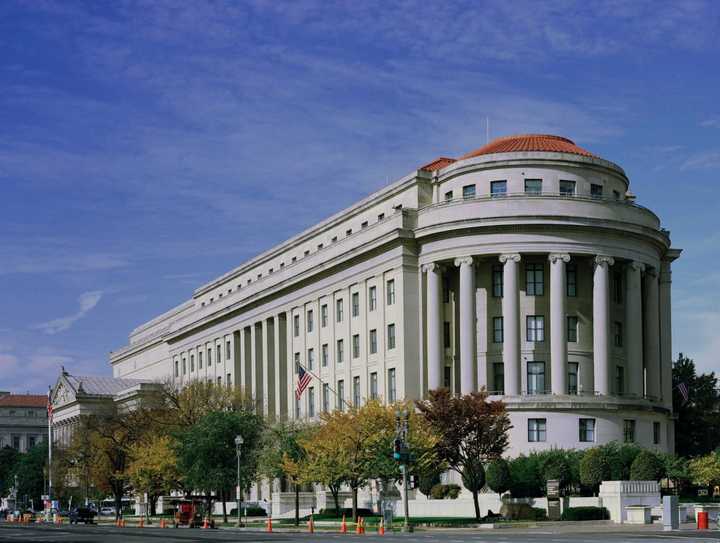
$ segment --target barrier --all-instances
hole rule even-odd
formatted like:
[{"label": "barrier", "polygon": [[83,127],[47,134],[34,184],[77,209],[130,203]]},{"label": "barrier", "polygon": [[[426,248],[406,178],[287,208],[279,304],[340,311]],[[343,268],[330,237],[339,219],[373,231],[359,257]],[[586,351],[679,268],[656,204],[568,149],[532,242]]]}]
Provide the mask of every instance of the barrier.
[{"label": "barrier", "polygon": [[314,525],[313,516],[311,515],[308,521],[308,532],[310,533],[314,533]]},{"label": "barrier", "polygon": [[266,522],[266,532],[271,533],[272,533],[273,529],[272,524],[272,516],[269,516]]},{"label": "barrier", "polygon": [[378,535],[384,535],[385,533],[384,520],[381,516],[380,522],[378,524]]},{"label": "barrier", "polygon": [[697,530],[707,530],[709,526],[708,518],[709,516],[707,511],[702,511],[697,513]]},{"label": "barrier", "polygon": [[344,534],[347,533],[346,515],[344,514],[343,513],[342,520],[340,529],[340,533]]}]

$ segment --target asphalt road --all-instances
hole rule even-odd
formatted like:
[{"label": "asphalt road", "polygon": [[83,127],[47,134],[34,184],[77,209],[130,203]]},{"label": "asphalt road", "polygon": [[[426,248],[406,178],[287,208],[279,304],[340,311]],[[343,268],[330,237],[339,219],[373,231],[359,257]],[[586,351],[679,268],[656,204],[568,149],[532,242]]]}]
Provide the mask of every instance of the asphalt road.
[{"label": "asphalt road", "polygon": [[530,530],[509,529],[491,530],[464,529],[421,531],[410,534],[395,533],[382,536],[375,534],[357,535],[353,534],[276,532],[271,534],[254,531],[232,530],[204,530],[144,528],[119,528],[104,526],[73,526],[65,525],[60,527],[39,525],[21,526],[0,523],[0,542],[86,542],[119,543],[166,542],[175,543],[204,542],[292,542],[309,543],[317,541],[339,542],[359,539],[368,543],[417,541],[423,543],[502,543],[513,542],[546,543],[596,543],[613,541],[637,543],[712,542],[720,541],[720,531],[698,532],[686,529],[679,532],[665,533],[654,527],[622,527],[606,525],[595,526],[548,528],[543,527]]}]

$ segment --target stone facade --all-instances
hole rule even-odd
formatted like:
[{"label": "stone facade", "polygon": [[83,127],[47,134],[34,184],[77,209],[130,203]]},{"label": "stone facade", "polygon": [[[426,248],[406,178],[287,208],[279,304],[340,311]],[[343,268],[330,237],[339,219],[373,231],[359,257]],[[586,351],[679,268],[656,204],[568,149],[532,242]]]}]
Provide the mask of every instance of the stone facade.
[{"label": "stone facade", "polygon": [[48,429],[47,406],[47,395],[12,394],[0,391],[0,448],[11,447],[21,452],[25,452],[36,444],[46,440]]}]

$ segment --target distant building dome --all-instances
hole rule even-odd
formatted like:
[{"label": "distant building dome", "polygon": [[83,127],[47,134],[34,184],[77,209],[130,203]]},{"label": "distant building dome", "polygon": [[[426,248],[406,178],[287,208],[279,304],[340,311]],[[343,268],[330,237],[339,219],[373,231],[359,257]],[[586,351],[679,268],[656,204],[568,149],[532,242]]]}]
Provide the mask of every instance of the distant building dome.
[{"label": "distant building dome", "polygon": [[567,153],[591,157],[597,156],[578,146],[570,139],[555,135],[535,134],[526,134],[524,135],[516,135],[501,137],[494,140],[482,147],[466,154],[459,159],[462,160],[484,155],[500,153],[525,152],[554,152]]}]

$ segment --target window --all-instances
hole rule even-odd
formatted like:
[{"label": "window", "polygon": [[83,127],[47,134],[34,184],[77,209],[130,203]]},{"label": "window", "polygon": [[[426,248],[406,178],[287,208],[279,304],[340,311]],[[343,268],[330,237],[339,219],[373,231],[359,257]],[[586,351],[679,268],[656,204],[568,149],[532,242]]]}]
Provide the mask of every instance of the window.
[{"label": "window", "polygon": [[623,427],[623,435],[625,443],[635,443],[635,437],[636,421],[633,419],[625,419]]},{"label": "window", "polygon": [[29,436],[28,439],[28,449],[33,448],[36,444],[36,438],[33,436]]},{"label": "window", "polygon": [[530,263],[526,265],[526,296],[540,296],[544,295],[544,265],[540,263]]},{"label": "window", "polygon": [[212,363],[212,350],[213,349],[209,348],[207,350],[207,364],[209,367]]},{"label": "window", "polygon": [[217,356],[216,360],[218,364],[222,362],[222,350],[221,345],[218,345],[216,346]]},{"label": "window", "polygon": [[507,180],[499,180],[497,181],[492,181],[490,185],[491,191],[491,197],[496,198],[505,196],[507,192]]},{"label": "window", "polygon": [[337,340],[337,364],[339,364],[343,363],[344,359],[344,343],[342,339],[338,339],[340,340]]},{"label": "window", "polygon": [[376,329],[372,329],[369,333],[370,347],[370,354],[376,354],[377,352],[377,331]]},{"label": "window", "polygon": [[620,198],[621,196],[619,191],[615,190],[613,190],[613,198],[616,200],[620,200]]},{"label": "window", "polygon": [[361,224],[361,229],[364,229],[368,227],[368,221],[363,221]]},{"label": "window", "polygon": [[566,289],[568,297],[577,297],[577,268],[575,264],[567,264],[566,269]]},{"label": "window", "polygon": [[536,316],[526,316],[527,338],[528,342],[544,342],[544,316]]},{"label": "window", "polygon": [[369,289],[369,295],[368,293],[369,303],[369,311],[373,311],[376,309],[377,305],[377,290],[376,286],[371,286]]},{"label": "window", "polygon": [[336,322],[340,323],[341,322],[343,321],[343,301],[342,299],[338,299],[337,301],[336,299]]},{"label": "window", "polygon": [[351,229],[347,229],[346,232],[346,236],[350,236],[352,234],[353,230]]},{"label": "window", "polygon": [[452,201],[453,199],[453,191],[446,191],[444,195],[444,200],[447,201]]},{"label": "window", "polygon": [[568,362],[568,394],[574,395],[578,395],[578,381],[579,363],[575,362]]},{"label": "window", "polygon": [[370,397],[373,401],[378,399],[378,376],[377,372],[372,372],[370,375]]},{"label": "window", "polygon": [[494,297],[503,297],[503,269],[502,265],[494,265],[492,269],[492,291]]},{"label": "window", "polygon": [[231,343],[228,339],[228,341],[226,341],[226,360],[230,361],[232,357],[231,354]]},{"label": "window", "polygon": [[338,380],[337,385],[337,399],[336,408],[340,411],[344,411],[344,380]]},{"label": "window", "polygon": [[359,334],[354,334],[352,337],[352,355],[354,359],[360,357],[360,338]]},{"label": "window", "polygon": [[18,436],[13,436],[12,439],[13,444],[13,448],[17,450],[20,450],[20,437]]},{"label": "window", "polygon": [[504,339],[503,317],[493,317],[493,343],[503,343]]},{"label": "window", "polygon": [[527,362],[527,393],[531,395],[538,394],[545,394],[545,362]]},{"label": "window", "polygon": [[576,343],[578,340],[578,317],[574,316],[567,316],[567,341],[569,342]]},{"label": "window", "polygon": [[308,387],[308,414],[311,418],[315,417],[315,392],[314,387]]},{"label": "window", "polygon": [[182,360],[182,374],[185,375],[186,375],[187,371],[186,364],[186,360],[184,357]]},{"label": "window", "polygon": [[468,186],[463,186],[462,190],[463,198],[467,199],[474,198],[476,194],[476,186],[474,185],[466,185]]},{"label": "window", "polygon": [[528,442],[546,442],[546,419],[542,418],[534,418],[532,419],[528,419]]},{"label": "window", "polygon": [[315,349],[311,348],[307,350],[307,363],[308,369],[313,370],[314,368],[314,350]]},{"label": "window", "polygon": [[377,215],[377,220],[378,222],[381,221],[385,218],[385,214],[383,213],[381,213]]},{"label": "window", "polygon": [[387,346],[388,350],[394,349],[396,345],[395,324],[389,324],[387,327]]},{"label": "window", "polygon": [[304,256],[308,256],[310,254],[310,250],[305,250],[304,252]]},{"label": "window", "polygon": [[615,272],[613,275],[613,301],[618,304],[623,304],[623,285],[622,274],[619,272]]},{"label": "window", "polygon": [[615,320],[614,325],[614,345],[617,347],[623,347],[623,326],[621,322]]},{"label": "window", "polygon": [[294,353],[295,373],[299,373],[300,363],[300,354],[301,353],[297,352],[295,353]]},{"label": "window", "polygon": [[443,369],[443,386],[449,390],[451,390],[452,380],[452,367],[448,366],[444,366]]},{"label": "window", "polygon": [[228,373],[226,375],[226,384],[227,388],[231,388],[232,386],[232,382],[231,375],[232,374]]},{"label": "window", "polygon": [[329,357],[329,353],[328,344],[323,344],[321,347],[321,361],[322,367],[327,367],[328,365]]},{"label": "window", "polygon": [[575,181],[560,180],[559,185],[559,191],[561,195],[566,196],[571,196],[575,195],[576,185]]},{"label": "window", "polygon": [[450,322],[445,321],[443,324],[443,334],[444,348],[448,349],[451,348],[451,331]]},{"label": "window", "polygon": [[394,279],[392,279],[387,281],[386,288],[386,305],[393,305],[395,302],[395,283]]},{"label": "window", "polygon": [[310,333],[313,331],[314,325],[314,319],[313,310],[308,310],[307,313],[307,322],[306,324],[307,328],[307,332]]},{"label": "window", "polygon": [[493,391],[497,394],[504,395],[504,363],[493,363]]},{"label": "window", "polygon": [[358,375],[353,378],[353,404],[355,407],[359,407],[361,402],[360,377]]},{"label": "window", "polygon": [[449,303],[450,301],[450,287],[448,278],[443,278],[442,285],[442,289],[443,303]]},{"label": "window", "polygon": [[337,236],[333,236],[331,239],[332,244],[333,243],[337,242],[338,238]]},{"label": "window", "polygon": [[396,370],[393,368],[388,369],[388,403],[393,403],[397,400],[396,391]]},{"label": "window", "polygon": [[321,327],[325,328],[327,326],[328,318],[328,308],[327,304],[323,304],[321,307]]},{"label": "window", "polygon": [[179,377],[179,364],[178,360],[175,360],[175,377]]},{"label": "window", "polygon": [[625,388],[625,374],[623,366],[618,365],[616,368],[616,394],[620,395],[624,394]]},{"label": "window", "polygon": [[653,443],[657,445],[660,444],[661,438],[660,433],[661,435],[661,429],[660,422],[655,421],[654,423],[653,421]]},{"label": "window", "polygon": [[222,386],[222,376],[218,376],[217,379],[217,386]]},{"label": "window", "polygon": [[293,320],[293,329],[294,337],[299,337],[300,325],[299,315],[294,315]]},{"label": "window", "polygon": [[595,419],[589,418],[580,418],[579,421],[579,442],[595,442]]},{"label": "window", "polygon": [[525,194],[538,195],[542,193],[542,179],[526,179],[524,184],[525,186]]},{"label": "window", "polygon": [[195,361],[194,356],[192,353],[190,356],[190,371],[191,373],[195,371]]},{"label": "window", "polygon": [[596,198],[601,198],[603,194],[603,186],[599,184],[591,184],[590,189],[591,197]]},{"label": "window", "polygon": [[[324,245],[325,244],[321,243],[317,245],[317,250],[321,250],[324,246]],[[272,273],[272,269],[270,269],[270,273]]]},{"label": "window", "polygon": [[203,352],[202,350],[198,350],[198,369],[202,369],[203,367]]},{"label": "window", "polygon": [[329,385],[330,384],[324,383],[322,389],[322,409],[326,414],[329,410],[329,404],[330,400],[329,398],[330,394]]},{"label": "window", "polygon": [[360,310],[359,293],[356,292],[352,294],[352,316],[354,317],[358,317],[360,312]]}]

